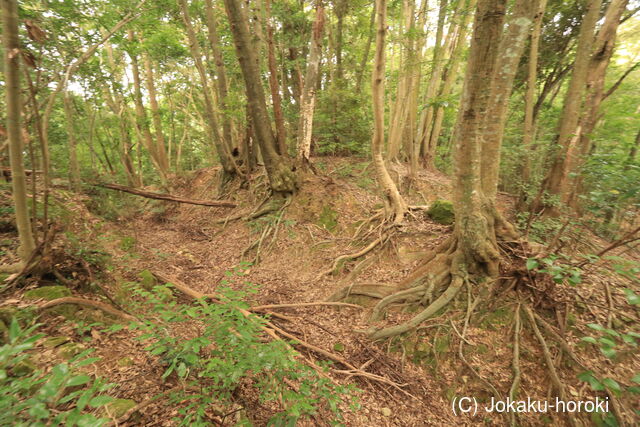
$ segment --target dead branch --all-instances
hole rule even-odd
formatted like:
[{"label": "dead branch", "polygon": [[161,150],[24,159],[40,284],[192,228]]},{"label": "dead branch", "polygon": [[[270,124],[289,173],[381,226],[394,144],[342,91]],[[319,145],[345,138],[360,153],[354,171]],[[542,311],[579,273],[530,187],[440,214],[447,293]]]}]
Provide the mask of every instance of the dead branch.
[{"label": "dead branch", "polygon": [[236,202],[220,200],[203,200],[191,199],[173,195],[161,193],[145,191],[120,185],[108,183],[99,183],[92,185],[99,187],[128,193],[147,198],[158,200],[162,200],[180,203],[197,205],[215,207],[222,207],[233,208],[237,206]]}]

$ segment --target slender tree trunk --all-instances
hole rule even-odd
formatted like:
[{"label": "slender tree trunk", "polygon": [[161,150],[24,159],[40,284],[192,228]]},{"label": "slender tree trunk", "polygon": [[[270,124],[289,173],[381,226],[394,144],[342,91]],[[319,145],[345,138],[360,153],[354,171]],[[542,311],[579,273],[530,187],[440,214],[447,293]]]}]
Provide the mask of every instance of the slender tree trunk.
[{"label": "slender tree trunk", "polygon": [[[577,132],[582,109],[587,79],[589,61],[593,46],[595,26],[599,17],[602,0],[589,0],[587,8],[580,29],[575,61],[569,86],[566,93],[558,130],[552,164],[544,183],[544,189],[550,194],[560,196],[563,201],[567,200],[569,193],[567,184],[568,178],[570,159],[575,149],[576,138],[574,137]],[[553,213],[555,209],[549,211]],[[538,210],[537,206],[533,208]]]},{"label": "slender tree trunk", "polygon": [[585,110],[580,123],[582,130],[577,148],[568,156],[568,186],[570,188],[564,201],[576,209],[577,197],[581,190],[582,182],[581,168],[592,147],[591,135],[595,129],[600,113],[600,107],[605,95],[605,79],[607,70],[614,51],[617,30],[629,0],[612,0],[607,9],[604,21],[597,35],[589,66],[587,81],[587,90],[585,102]]},{"label": "slender tree trunk", "polygon": [[278,71],[276,61],[274,38],[274,31],[271,22],[271,13],[270,0],[265,0],[266,5],[267,23],[267,41],[268,57],[269,79],[274,116],[276,127],[276,137],[278,154],[287,156],[288,154],[286,139],[286,133],[280,93],[280,89],[278,79]]},{"label": "slender tree trunk", "polygon": [[376,13],[375,4],[372,9],[370,21],[369,28],[367,35],[367,39],[365,44],[365,48],[362,59],[359,66],[356,79],[356,93],[360,94],[362,89],[362,81],[369,58],[371,47],[373,41],[374,33],[374,29]]},{"label": "slender tree trunk", "polygon": [[[153,140],[143,103],[141,85],[140,73],[137,55],[133,52],[130,56],[131,64],[131,69],[134,85],[134,100],[136,116],[136,125],[140,134],[140,138],[149,154],[153,164],[160,176],[162,182],[167,183],[167,171],[163,167],[159,160],[159,156],[156,150],[156,145]],[[135,38],[134,32],[129,29],[128,34],[129,41],[133,41]]]},{"label": "slender tree trunk", "polygon": [[[209,138],[211,138],[225,175],[230,176],[235,174],[237,169],[229,151],[227,150],[224,142],[220,134],[217,121],[215,115],[212,97],[206,71],[202,59],[202,54],[194,28],[190,17],[186,0],[179,0],[179,3],[189,42],[189,46],[194,62],[196,68],[200,77],[207,121]],[[221,182],[225,182],[227,178],[223,178]]]},{"label": "slender tree trunk", "polygon": [[[463,14],[460,20],[459,29],[456,37],[455,46],[450,57],[441,88],[438,95],[440,99],[444,99],[450,96],[457,77],[459,67],[462,60],[468,33],[468,22],[473,13],[469,12]],[[434,161],[444,118],[444,107],[438,105],[434,107],[434,118],[433,125],[429,133],[427,146],[431,151],[430,158]],[[476,5],[476,0],[471,0],[465,3],[467,9],[474,9]]]},{"label": "slender tree trunk", "polygon": [[[527,72],[527,80],[524,104],[525,111],[523,137],[522,143],[524,153],[522,167],[522,185],[528,185],[531,178],[531,159],[535,150],[533,145],[535,133],[535,129],[534,110],[539,50],[542,24],[546,8],[547,0],[537,0],[537,8],[530,40],[529,56]],[[520,202],[521,209],[525,201],[526,193],[523,186],[520,198]]]},{"label": "slender tree trunk", "polygon": [[626,161],[625,164],[624,170],[626,171],[629,169],[630,165],[634,163],[636,160],[638,149],[640,146],[640,130],[636,135],[634,143],[631,147]]},{"label": "slender tree trunk", "polygon": [[265,165],[271,188],[274,192],[283,194],[292,193],[296,188],[296,176],[286,159],[278,154],[276,143],[272,130],[261,80],[258,58],[249,30],[249,25],[246,12],[243,7],[241,0],[224,0],[226,11],[229,19],[236,49],[246,88],[248,106],[253,122],[254,131]]},{"label": "slender tree trunk", "polygon": [[386,0],[376,0],[377,27],[374,69],[372,75],[372,85],[374,128],[372,140],[372,156],[379,184],[382,189],[389,211],[389,216],[396,224],[401,223],[407,211],[407,205],[399,192],[386,167],[382,151],[384,143],[384,98],[385,54],[387,4]]},{"label": "slender tree trunk", "polygon": [[66,123],[66,127],[68,138],[69,167],[70,188],[77,193],[80,189],[80,170],[77,153],[77,142],[74,123],[74,110],[70,93],[65,91],[63,100]]},{"label": "slender tree trunk", "polygon": [[3,39],[4,45],[4,87],[6,107],[6,127],[12,176],[12,187],[17,229],[20,242],[18,250],[18,255],[23,263],[28,260],[35,248],[35,243],[32,231],[27,202],[26,177],[23,162],[23,143],[21,135],[21,124],[20,65],[21,57],[18,53],[20,48],[18,37],[18,15],[17,0],[2,0]]},{"label": "slender tree trunk", "polygon": [[148,54],[145,54],[144,57],[146,77],[146,86],[148,93],[151,112],[156,139],[154,145],[154,150],[156,154],[158,163],[162,169],[164,174],[167,175],[169,171],[169,164],[167,155],[167,151],[165,139],[162,127],[162,123],[156,93],[153,69],[151,60]]},{"label": "slender tree trunk", "polygon": [[310,155],[315,101],[317,82],[321,52],[324,21],[324,8],[322,0],[316,0],[316,15],[312,31],[308,61],[301,100],[298,131],[298,159],[303,163],[308,163]]},{"label": "slender tree trunk", "polygon": [[488,200],[494,201],[497,195],[501,149],[509,102],[516,73],[525,46],[525,42],[531,28],[534,11],[532,0],[516,0],[509,18],[509,23],[500,46],[497,65],[491,86],[491,97],[482,124],[482,156],[481,169],[483,193]]}]

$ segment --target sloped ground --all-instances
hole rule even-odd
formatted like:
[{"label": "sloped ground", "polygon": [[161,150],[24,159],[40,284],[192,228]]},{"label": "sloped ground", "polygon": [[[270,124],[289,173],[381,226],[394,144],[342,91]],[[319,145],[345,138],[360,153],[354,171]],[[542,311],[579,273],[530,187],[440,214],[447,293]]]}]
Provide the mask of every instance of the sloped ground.
[{"label": "sloped ground", "polygon": [[[300,189],[280,218],[276,212],[256,220],[219,222],[238,212],[249,212],[262,201],[262,196],[237,187],[231,197],[240,202],[236,210],[158,203],[127,196],[126,211],[120,208],[121,217],[110,216],[110,221],[101,220],[85,210],[94,202],[69,195],[64,199],[74,213],[71,228],[80,239],[94,243],[111,255],[114,269],[100,278],[108,289],[116,292],[119,283],[141,280],[140,272],[151,271],[170,274],[203,293],[214,293],[229,272],[244,261],[255,261],[256,248],[245,251],[261,238],[266,227],[276,227],[260,244],[259,262],[249,267],[245,280],[260,286],[250,305],[322,301],[347,284],[392,284],[402,279],[419,263],[421,253],[442,241],[450,232],[450,226],[439,225],[419,212],[383,247],[345,265],[334,275],[317,276],[319,272],[327,270],[337,256],[355,252],[366,246],[369,240],[351,238],[359,225],[381,207],[371,167],[344,159],[323,158],[316,163],[323,175],[306,177]],[[460,337],[468,302],[464,295],[447,311],[425,323],[423,328],[402,341],[374,344],[355,331],[368,327],[368,309],[376,300],[364,297],[353,300],[366,308],[316,306],[277,310],[296,321],[279,323],[285,330],[325,350],[336,352],[357,367],[366,363],[368,371],[405,384],[404,391],[369,381],[333,375],[339,383],[353,382],[362,390],[359,397],[362,408],[354,413],[344,406],[347,426],[406,426],[507,425],[507,419],[497,414],[480,414],[471,418],[453,416],[450,401],[455,396],[474,396],[487,402],[491,395],[485,383],[477,378],[459,359]],[[588,323],[610,324],[617,330],[637,329],[639,312],[626,303],[624,288],[634,288],[639,293],[637,282],[612,273],[610,268],[592,271],[578,286],[556,285],[539,293],[538,310],[553,322],[556,311],[567,341],[587,366],[625,386],[632,386],[630,379],[640,368],[636,350],[621,354],[615,364],[580,339],[595,332],[584,326]],[[135,333],[125,330],[105,335],[89,328],[81,333],[59,317],[46,322],[51,335],[72,337],[74,341],[96,348],[100,360],[95,370],[119,385],[113,394],[140,402],[173,386],[160,380],[164,367],[135,340]],[[469,365],[504,396],[511,387],[515,292],[498,286],[482,294],[492,303],[475,312],[466,331],[463,353]],[[532,333],[522,334],[520,397],[541,400],[553,395],[540,346]],[[424,172],[411,188],[405,181],[400,166],[396,173],[412,206],[449,198],[449,182],[443,175]],[[204,199],[214,197],[217,186],[216,170],[203,170],[183,182],[175,191],[183,196]],[[557,368],[569,395],[577,400],[600,396],[575,377],[580,372],[565,355]],[[146,408],[135,425],[168,425],[178,410],[161,399]],[[519,419],[522,425],[562,425],[567,421],[552,414],[525,414]],[[389,325],[407,320],[413,313],[391,311],[381,324]],[[43,366],[60,358],[58,350],[41,348]],[[638,251],[622,248],[611,253],[639,259]],[[248,408],[259,426],[265,415],[259,408]],[[627,394],[620,399],[627,410],[638,405]],[[18,293],[9,297],[10,304],[26,304]],[[508,214],[511,201],[505,195],[500,203]],[[322,356],[300,349],[306,357],[322,361]],[[603,248],[608,243],[583,236],[575,241],[594,240]],[[528,288],[515,290],[530,300]],[[560,351],[549,342],[554,356]],[[578,294],[578,305],[569,302]]]}]

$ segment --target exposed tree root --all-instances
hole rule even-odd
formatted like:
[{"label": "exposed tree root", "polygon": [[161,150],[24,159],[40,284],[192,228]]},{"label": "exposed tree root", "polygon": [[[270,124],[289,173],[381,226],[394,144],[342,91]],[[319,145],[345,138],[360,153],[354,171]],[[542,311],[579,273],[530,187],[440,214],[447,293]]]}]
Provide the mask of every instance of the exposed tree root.
[{"label": "exposed tree root", "polygon": [[216,207],[225,207],[232,208],[237,206],[236,202],[229,201],[199,200],[186,198],[169,194],[150,192],[111,183],[104,183],[100,184],[94,184],[94,186],[115,190],[132,194],[147,198],[189,204]]},{"label": "exposed tree root", "polygon": [[[528,305],[524,305],[524,310],[527,315],[530,324],[535,335],[539,342],[542,349],[547,367],[553,384],[561,400],[567,401],[567,397],[564,385],[559,376],[555,367],[552,355],[546,342],[537,325],[534,314],[530,307]],[[575,419],[571,415],[568,419],[570,424],[574,427],[578,425]]]},{"label": "exposed tree root", "polygon": [[358,297],[358,295],[381,299],[397,290],[396,286],[392,286],[383,284],[352,284],[342,288],[330,296],[326,301],[339,301],[353,295]]},{"label": "exposed tree root", "polygon": [[337,270],[341,263],[345,261],[357,259],[365,255],[371,251],[379,245],[383,245],[390,237],[389,233],[384,235],[381,235],[360,251],[350,254],[342,255],[336,258],[332,264],[331,268],[321,272],[316,276],[315,280],[319,280],[326,275],[332,274]]},{"label": "exposed tree root", "polygon": [[86,299],[77,297],[64,297],[49,301],[38,306],[39,310],[43,310],[49,308],[59,305],[66,304],[72,304],[85,306],[100,309],[106,313],[125,320],[132,321],[138,320],[137,318],[129,314],[119,310],[107,304],[96,301]]},{"label": "exposed tree root", "polygon": [[[514,312],[515,322],[514,329],[513,352],[513,359],[512,363],[513,375],[513,381],[509,393],[509,397],[513,402],[516,398],[518,393],[521,379],[520,358],[520,336],[521,326],[520,309],[521,307],[519,303]],[[517,413],[510,412],[511,424],[514,427],[517,425]]]}]

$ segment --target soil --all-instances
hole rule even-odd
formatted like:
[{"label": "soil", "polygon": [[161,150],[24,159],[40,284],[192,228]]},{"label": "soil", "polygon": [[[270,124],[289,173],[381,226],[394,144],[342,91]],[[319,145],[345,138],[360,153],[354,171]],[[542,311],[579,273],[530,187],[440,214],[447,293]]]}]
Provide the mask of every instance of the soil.
[{"label": "soil", "polygon": [[[337,272],[319,277],[319,273],[328,269],[336,257],[363,249],[379,230],[352,240],[358,227],[382,207],[369,162],[353,163],[353,159],[323,158],[315,162],[321,174],[306,176],[280,219],[276,213],[248,221],[242,219],[223,222],[227,216],[251,212],[265,197],[259,192],[261,177],[256,176],[251,190],[234,186],[223,199],[233,198],[239,205],[235,210],[147,200],[127,195],[107,196],[127,200],[118,209],[107,213],[98,209],[106,190],[97,195],[79,196],[58,189],[53,193],[68,207],[66,232],[57,244],[96,247],[95,257],[108,253],[108,267],[93,275],[109,293],[116,294],[124,282],[141,282],[141,272],[160,272],[177,278],[197,291],[214,295],[232,270],[243,262],[252,262],[242,279],[229,285],[241,290],[243,280],[258,285],[258,292],[246,301],[250,306],[323,301],[348,284],[390,285],[399,282],[419,264],[423,254],[447,238],[453,227],[435,223],[421,211],[415,211],[389,242],[361,258],[346,262]],[[345,426],[417,426],[508,425],[508,417],[490,412],[458,417],[452,413],[451,399],[468,395],[488,404],[492,395],[486,381],[506,397],[512,381],[514,314],[518,295],[530,302],[545,319],[567,327],[559,332],[587,366],[625,386],[631,386],[630,378],[640,370],[640,359],[634,349],[614,363],[580,339],[595,332],[585,325],[615,323],[619,329],[637,328],[639,311],[626,303],[625,288],[640,292],[638,281],[614,274],[608,264],[598,264],[589,268],[579,284],[538,282],[544,290],[512,289],[504,282],[487,283],[462,294],[447,311],[426,322],[408,337],[372,344],[360,331],[372,326],[367,319],[376,299],[351,296],[349,300],[363,307],[315,306],[277,309],[294,322],[277,321],[288,332],[327,351],[337,352],[352,364],[402,385],[401,389],[362,378],[330,373],[336,383],[357,385],[360,410],[352,410],[344,403]],[[110,395],[141,402],[177,385],[176,378],[161,379],[164,368],[160,359],[146,351],[137,331],[101,332],[100,327],[79,328],[63,318],[47,315],[43,331],[53,336],[64,336],[93,349],[100,359],[91,370],[117,385]],[[522,378],[518,397],[542,400],[555,396],[540,344],[529,330],[520,334]],[[402,166],[392,168],[410,205],[427,205],[437,199],[450,200],[450,184],[446,175],[423,171],[417,183],[409,183]],[[576,377],[581,371],[552,341],[548,341],[557,363],[556,367],[571,399],[581,400],[607,396],[593,391]],[[185,178],[175,188],[173,194],[196,199],[215,199],[218,169],[205,169]],[[143,413],[124,425],[175,425],[179,407],[161,398],[144,408]],[[575,256],[610,244],[585,230],[571,232],[566,247]],[[533,414],[520,414],[519,425],[570,425],[567,418],[554,414]],[[390,310],[378,326],[391,325],[410,319],[417,307]],[[246,395],[256,406],[244,408],[256,425],[265,425],[270,410]],[[62,360],[56,349],[47,349],[42,345],[37,348],[37,365],[49,366]],[[89,274],[76,263],[66,263],[60,269],[77,284]],[[27,306],[21,296],[24,290],[39,284],[27,282],[26,286],[5,297],[2,305]],[[480,296],[485,303],[472,315],[467,329],[463,329],[468,302]],[[608,254],[639,261],[640,251],[623,246]],[[629,422],[633,424],[631,409],[639,406],[627,395],[619,398]],[[525,263],[514,254],[507,256],[503,271],[512,271]],[[500,195],[500,207],[511,219],[513,200],[507,195]],[[15,231],[9,225],[1,229],[0,240],[15,240]],[[259,257],[252,245],[275,223],[278,227],[260,243]],[[322,361],[324,356],[299,347],[300,354],[309,360]],[[468,366],[459,359],[460,334],[464,332],[463,353]],[[320,416],[299,425],[327,425]],[[95,299],[87,288],[79,287],[73,293]]]}]

